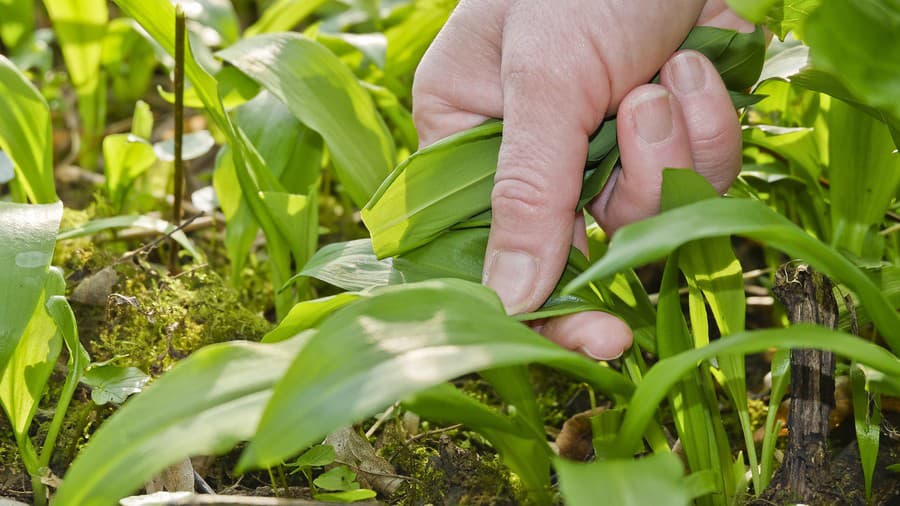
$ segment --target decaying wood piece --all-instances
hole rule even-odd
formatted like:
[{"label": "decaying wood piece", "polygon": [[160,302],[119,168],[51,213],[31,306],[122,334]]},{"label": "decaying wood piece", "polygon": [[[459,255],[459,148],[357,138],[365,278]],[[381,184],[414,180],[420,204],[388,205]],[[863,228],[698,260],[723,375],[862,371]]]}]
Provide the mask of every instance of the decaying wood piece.
[{"label": "decaying wood piece", "polygon": [[194,472],[191,460],[187,458],[171,466],[158,475],[150,479],[145,485],[145,489],[150,493],[165,491],[175,492],[180,491],[194,492]]},{"label": "decaying wood piece", "polygon": [[377,455],[371,444],[353,429],[349,427],[344,427],[333,432],[326,438],[325,443],[331,445],[335,452],[335,462],[347,465],[357,473],[357,479],[364,488],[372,488],[382,495],[389,496],[395,493],[404,482],[403,477],[398,476],[393,466],[385,459]]},{"label": "decaying wood piece", "polygon": [[[829,504],[839,502],[839,496],[829,485],[831,480],[827,460],[827,439],[829,432],[829,414],[833,407],[835,386],[834,375],[835,362],[833,353],[818,350],[798,349],[791,352],[791,400],[788,418],[788,444],[783,463],[761,499],[774,503],[801,502],[812,504]],[[828,278],[805,265],[786,264],[777,271],[774,294],[787,310],[791,324],[810,323],[836,329],[838,321],[838,307],[833,293],[834,287]]]}]

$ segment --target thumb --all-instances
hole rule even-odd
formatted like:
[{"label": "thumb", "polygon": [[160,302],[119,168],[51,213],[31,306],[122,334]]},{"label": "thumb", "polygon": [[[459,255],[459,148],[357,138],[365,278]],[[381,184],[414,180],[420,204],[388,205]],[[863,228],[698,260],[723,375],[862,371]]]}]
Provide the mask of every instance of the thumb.
[{"label": "thumb", "polygon": [[[553,291],[563,270],[572,241],[575,210],[580,191],[589,135],[602,120],[609,101],[608,87],[596,85],[607,82],[601,63],[587,64],[590,58],[584,55],[570,55],[570,62],[555,60],[551,69],[539,61],[530,60],[521,54],[505,55],[501,75],[503,94],[504,132],[492,197],[493,218],[485,260],[484,283],[496,291],[510,314],[531,311],[539,307]],[[578,80],[577,75],[591,75],[590,80]],[[517,49],[530,44],[516,44]]]}]

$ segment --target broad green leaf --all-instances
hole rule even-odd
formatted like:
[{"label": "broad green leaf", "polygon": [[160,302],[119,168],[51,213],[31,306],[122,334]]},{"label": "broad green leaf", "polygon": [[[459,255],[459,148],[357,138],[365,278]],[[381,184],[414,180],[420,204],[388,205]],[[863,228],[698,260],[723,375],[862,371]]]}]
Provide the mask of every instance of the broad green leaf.
[{"label": "broad green leaf", "polygon": [[[319,177],[322,157],[322,138],[298,121],[283,104],[269,92],[264,91],[248,102],[237,108],[234,115],[236,124],[240,127],[265,161],[267,170],[282,183],[286,190],[293,193],[306,193]],[[225,243],[231,264],[233,282],[237,282],[255,239],[258,227],[245,193],[241,188],[230,148],[225,148],[218,154],[213,182],[219,202],[226,217],[226,234]],[[276,130],[270,127],[274,124],[280,125]],[[231,66],[222,71],[230,69],[238,71]]]},{"label": "broad green leaf", "polygon": [[353,490],[347,490],[339,492],[332,492],[318,493],[313,496],[318,501],[338,502],[349,503],[376,498],[377,494],[374,490],[368,489],[355,489]]},{"label": "broad green leaf", "polygon": [[385,64],[385,56],[387,41],[383,33],[325,33],[319,32],[312,34],[309,29],[305,34],[330,50],[362,80],[372,79],[374,68],[383,69]]},{"label": "broad green leaf", "polygon": [[102,0],[43,0],[61,48],[68,72],[74,86],[82,93],[92,93],[98,85],[100,64],[102,53],[102,41],[108,19],[107,3]]},{"label": "broad green leaf", "polygon": [[761,451],[760,462],[761,467],[760,474],[761,488],[766,489],[774,473],[775,465],[775,459],[774,455],[781,426],[781,422],[777,420],[777,412],[790,386],[790,350],[780,349],[775,354],[771,362],[771,385],[770,396],[767,414],[763,428],[765,432]]},{"label": "broad green leaf", "polygon": [[[361,299],[339,310],[321,324],[316,335],[298,356],[277,387],[256,434],[239,463],[241,468],[272,465],[314,442],[333,428],[372,414],[395,400],[469,372],[491,368],[535,362],[545,363],[581,378],[600,390],[618,396],[629,394],[631,383],[618,373],[559,347],[506,316],[496,295],[482,285],[449,279],[380,289],[377,295]],[[345,402],[335,403],[334,398],[341,398]]]},{"label": "broad green leaf", "polygon": [[[709,370],[697,369],[689,372],[670,388],[667,395],[677,433],[682,443],[689,467],[694,472],[720,469],[724,460],[731,459],[727,439],[723,442],[719,434],[723,433],[721,416],[710,416],[710,412],[718,412],[718,403],[714,398],[711,404],[706,394],[713,386]],[[664,359],[694,348],[681,308],[681,296],[679,292],[677,267],[681,261],[679,251],[670,256],[664,269],[657,312],[657,329],[659,358]],[[723,491],[733,489],[728,473],[720,473],[716,480]],[[695,298],[696,289],[691,289],[691,299]],[[607,453],[611,445],[607,443]],[[609,442],[614,444],[615,438]]]},{"label": "broad green leaf", "polygon": [[310,15],[321,6],[326,3],[325,0],[278,0],[264,10],[259,19],[244,32],[244,37],[250,37],[265,33],[289,31]]},{"label": "broad green leaf", "polygon": [[[707,304],[723,336],[745,330],[746,303],[744,293],[743,269],[732,248],[728,237],[713,237],[685,244],[679,250],[679,267],[684,274],[690,290],[691,319],[697,347],[709,341],[706,306]],[[718,362],[724,385],[737,413],[745,441],[754,484],[759,487],[757,459],[747,404],[746,374],[743,356],[722,357]],[[717,192],[702,176],[691,170],[669,170],[664,171],[661,208],[665,210],[702,200],[720,198]]]},{"label": "broad green leaf", "polygon": [[86,168],[91,169],[97,157],[94,151],[99,145],[105,122],[106,99],[105,94],[106,84],[100,73],[104,35],[109,18],[106,0],[43,0],[60,46],[69,76],[78,94],[78,107],[82,129],[81,163]]},{"label": "broad green leaf", "polygon": [[185,15],[190,21],[199,23],[214,30],[218,36],[218,40],[210,35],[208,30],[199,30],[205,43],[209,46],[227,46],[237,41],[240,36],[239,22],[231,0],[196,0],[189,2],[181,2],[182,6],[185,10]]},{"label": "broad green leaf", "polygon": [[318,241],[318,216],[317,187],[314,185],[307,190],[307,195],[300,195],[278,192],[260,192],[260,197],[269,210],[276,227],[288,244],[297,265],[304,265],[315,252]]},{"label": "broad green leaf", "polygon": [[879,451],[882,413],[880,405],[881,397],[880,393],[868,391],[867,380],[864,367],[853,363],[850,370],[850,377],[855,430],[864,477],[867,500],[871,500],[872,482]]},{"label": "broad green leaf", "polygon": [[135,136],[149,141],[152,135],[152,131],[154,123],[153,115],[149,105],[142,100],[138,100],[135,105],[134,111],[132,119],[131,133]]},{"label": "broad green leaf", "polygon": [[0,54],[0,117],[0,148],[13,162],[17,176],[16,180],[29,200],[34,203],[47,204],[57,200],[53,175],[52,150],[52,137],[49,107],[41,94],[18,70],[9,60]]},{"label": "broad green leaf", "polygon": [[285,33],[259,36],[242,41],[220,52],[221,57],[260,83],[283,102],[300,121],[321,135],[333,158],[338,176],[353,201],[360,206],[365,204],[394,164],[395,153],[392,139],[369,94],[360,86],[352,72],[332,53],[319,44],[301,35]]},{"label": "broad green leaf", "polygon": [[[233,67],[225,67],[216,73],[215,78],[218,84],[218,88],[224,110],[231,110],[249,101],[258,95],[260,91],[260,85],[237,69]],[[185,107],[201,109],[206,107],[196,87],[185,88],[184,101]],[[157,91],[163,99],[171,104],[175,103],[175,94],[166,90],[161,87],[157,87]]]},{"label": "broad green leaf", "polygon": [[[793,32],[800,40],[805,39],[802,28],[807,16],[824,1],[822,0],[777,0],[773,2],[770,0],[764,0],[771,5],[774,4],[768,13],[768,18],[766,21],[766,26],[783,41],[789,32]],[[750,3],[754,0],[745,0],[745,3]]]},{"label": "broad green leaf", "polygon": [[447,383],[441,383],[432,387],[413,394],[403,401],[404,406],[431,421],[445,423],[460,423],[472,429],[480,431],[487,429],[511,433],[515,433],[516,429],[508,417],[502,415],[487,405],[466,394],[451,384]]},{"label": "broad green leaf", "polygon": [[684,478],[682,464],[676,456],[672,453],[655,455],[635,460],[604,460],[591,463],[578,463],[560,458],[554,459],[554,466],[559,474],[560,482],[560,491],[566,504],[572,506],[594,506],[599,502],[624,506],[642,506],[650,504],[681,505],[689,505],[691,500],[691,490]]},{"label": "broad green leaf", "polygon": [[761,202],[741,199],[716,199],[703,201],[677,208],[646,220],[623,227],[613,236],[608,253],[567,286],[566,293],[584,286],[592,280],[610,277],[621,270],[644,264],[664,256],[683,244],[697,239],[730,235],[739,235],[751,238],[783,251],[795,258],[803,259],[833,279],[845,284],[859,296],[863,306],[893,349],[900,350],[900,318],[873,282],[851,262],[833,249],[811,237]]},{"label": "broad green leaf", "polygon": [[[618,273],[612,278],[603,282],[594,283],[594,287],[599,291],[602,299],[610,308],[610,312],[622,318],[631,328],[636,341],[642,349],[655,354],[657,350],[656,341],[656,330],[657,315],[648,295],[636,273],[630,269]],[[607,250],[607,240],[605,232],[596,223],[587,227],[587,234],[590,258],[595,259],[601,258]]]},{"label": "broad green leaf", "polygon": [[[322,138],[295,117],[284,103],[268,91],[262,91],[254,98],[236,109],[234,116],[237,123],[265,161],[267,169],[281,182],[289,192],[303,194],[317,181],[321,173],[322,157]],[[276,124],[279,128],[271,128]]]},{"label": "broad green leaf", "polygon": [[502,124],[498,122],[491,122],[449,137],[416,152],[399,165],[383,183],[362,211],[362,218],[371,233],[375,253],[381,258],[401,254],[427,243],[455,224],[488,209],[500,145]]},{"label": "broad green leaf", "polygon": [[295,460],[293,463],[287,464],[292,467],[304,468],[317,467],[322,467],[333,463],[335,459],[335,449],[330,445],[320,444],[312,447]]},{"label": "broad green leaf", "polygon": [[17,46],[27,38],[34,30],[34,0],[0,0],[0,12],[5,13],[0,19],[0,38],[7,47],[15,50]]},{"label": "broad green leaf", "polygon": [[281,377],[299,349],[304,346],[311,334],[307,333],[278,344],[257,344],[237,341],[209,346],[188,357],[138,395],[128,401],[94,433],[89,444],[83,449],[69,469],[55,499],[55,504],[63,506],[87,506],[112,504],[141,487],[145,481],[170,465],[192,455],[210,455],[222,453],[253,434],[263,408],[269,400],[274,383]]},{"label": "broad green leaf", "polygon": [[728,89],[738,91],[747,89],[757,81],[764,63],[766,47],[766,37],[760,26],[751,34],[711,27],[699,26],[692,29],[687,38],[681,46],[681,49],[692,49],[700,52],[707,56],[717,69]]},{"label": "broad green leaf", "polygon": [[392,26],[384,32],[387,39],[387,50],[385,68],[385,73],[391,78],[397,79],[410,85],[413,73],[422,57],[434,38],[445,23],[457,2],[453,0],[427,0],[417,2],[415,7],[408,16],[404,18],[402,22]]},{"label": "broad green leaf", "polygon": [[613,171],[620,159],[618,147],[613,147],[595,167],[590,168],[585,171],[581,192],[576,209],[582,209],[601,193]]},{"label": "broad green leaf", "polygon": [[[679,258],[679,265],[685,276],[701,290],[723,335],[744,330],[745,308],[744,286],[741,266],[731,247],[729,239],[725,237],[715,237],[687,244],[680,249]],[[691,170],[670,170],[664,171],[661,210],[667,210],[702,200],[720,198],[717,192],[702,176]]]},{"label": "broad green leaf", "polygon": [[315,485],[323,489],[335,491],[341,491],[356,490],[360,487],[359,483],[355,481],[357,476],[355,472],[351,471],[347,466],[342,465],[333,468],[325,472],[314,480]]},{"label": "broad green leaf", "polygon": [[82,377],[86,368],[90,362],[90,357],[79,339],[75,316],[64,295],[65,289],[65,281],[60,270],[51,270],[51,278],[55,278],[56,289],[48,289],[48,293],[53,293],[45,303],[46,311],[53,320],[58,331],[67,347],[68,353],[66,380],[60,393],[52,420],[40,454],[40,467],[48,467],[66,413],[79,381]]},{"label": "broad green leaf", "polygon": [[[378,259],[373,252],[371,241],[366,239],[339,243],[333,243],[322,248],[290,282],[299,277],[313,277],[349,291],[361,291],[381,286],[416,282],[439,278],[456,278],[474,282],[481,281],[484,256],[489,232],[486,227],[449,231],[425,245],[394,258]],[[536,312],[516,316],[521,320],[530,320],[573,313],[588,310],[603,310],[608,306],[590,289],[581,290],[574,296],[562,296],[559,289],[583,271],[587,265],[587,261],[579,251],[573,248],[558,287]]]},{"label": "broad green leaf", "polygon": [[[183,138],[182,153],[183,160],[188,161],[201,157],[210,151],[215,145],[215,141],[209,131],[205,130],[198,131],[184,134]],[[169,162],[173,162],[175,157],[174,146],[174,139],[167,140],[158,142],[153,145],[154,151],[157,157],[162,161]]]},{"label": "broad green leaf", "polygon": [[406,107],[392,91],[387,88],[379,86],[363,81],[362,84],[371,95],[384,118],[394,130],[394,135],[398,146],[404,146],[412,152],[419,144],[418,137],[410,110]]},{"label": "broad green leaf", "polygon": [[106,365],[89,367],[81,382],[91,388],[91,397],[95,404],[102,405],[109,403],[122,404],[131,395],[140,393],[144,387],[151,379],[146,373],[134,367],[123,367],[108,364]]},{"label": "broad green leaf", "polygon": [[727,0],[728,5],[732,10],[745,19],[754,23],[761,23],[766,17],[767,12],[780,1],[785,0]]},{"label": "broad green leaf", "polygon": [[[21,449],[28,435],[28,431],[47,382],[63,346],[63,341],[52,318],[48,314],[43,304],[36,304],[26,316],[28,323],[0,378],[0,402],[6,413],[11,426]],[[41,291],[41,301],[48,296],[46,291]],[[23,454],[23,460],[28,461]],[[29,472],[36,471],[29,468]]]},{"label": "broad green leaf", "polygon": [[[317,193],[313,192],[310,196],[289,194],[284,192],[259,192],[259,198],[271,221],[273,230],[266,235],[268,241],[278,241],[287,246],[288,251],[281,255],[269,254],[269,260],[273,272],[288,273],[290,269],[291,255],[297,265],[305,263],[316,249],[318,235],[318,208],[316,200]],[[296,300],[294,291],[281,289],[275,295],[276,312],[279,318],[283,317]],[[297,294],[305,294],[308,290],[306,283],[297,283]],[[287,282],[279,277],[272,280],[284,286]]]},{"label": "broad green leaf", "polygon": [[745,354],[761,352],[770,348],[811,348],[829,351],[858,361],[863,364],[891,375],[900,375],[900,360],[884,348],[851,335],[811,325],[798,325],[785,329],[774,329],[738,333],[704,347],[680,354],[660,361],[648,372],[629,401],[629,408],[619,434],[616,447],[616,455],[631,456],[631,451],[640,440],[647,424],[651,422],[659,404],[668,390],[688,372],[704,361],[731,354]]},{"label": "broad green leaf", "polygon": [[57,239],[63,240],[92,235],[107,230],[118,228],[139,228],[154,231],[160,234],[168,234],[197,260],[204,258],[203,254],[196,247],[186,234],[167,221],[149,216],[135,215],[124,215],[115,217],[94,219],[76,227],[59,232]]},{"label": "broad green leaf", "polygon": [[111,202],[117,209],[123,209],[127,193],[136,179],[150,168],[156,162],[157,158],[152,145],[142,138],[131,134],[113,134],[105,137],[102,144],[107,192]]},{"label": "broad green leaf", "polygon": [[900,39],[896,36],[900,20],[900,3],[895,0],[833,0],[824,2],[807,17],[804,27],[806,39],[815,68],[829,72],[866,105],[885,111],[895,118],[900,118],[900,59],[886,56],[900,54]]},{"label": "broad green leaf", "polygon": [[4,266],[0,271],[0,285],[8,288],[0,291],[0,375],[4,370],[37,307],[41,307],[42,295],[56,240],[56,235],[62,215],[62,204],[58,202],[53,204],[35,205],[15,204],[0,202],[0,265]]},{"label": "broad green leaf", "polygon": [[755,125],[743,128],[743,139],[746,144],[754,145],[764,148],[777,154],[796,164],[797,167],[803,170],[804,181],[815,181],[822,172],[822,163],[819,155],[819,151],[812,129],[800,127],[791,128],[768,125]]},{"label": "broad green leaf", "polygon": [[865,386],[866,390],[874,395],[878,393],[890,395],[895,397],[900,396],[900,378],[892,377],[883,373],[861,365],[857,364],[854,366],[859,369],[865,376]]},{"label": "broad green leaf", "polygon": [[265,335],[261,341],[267,343],[279,342],[290,338],[305,330],[317,327],[324,319],[340,308],[358,299],[362,295],[354,293],[342,293],[338,295],[301,302],[295,305],[282,320],[277,327]]},{"label": "broad green leaf", "polygon": [[[391,173],[362,211],[362,217],[372,236],[375,251],[379,258],[401,254],[429,242],[452,226],[490,209],[490,198],[501,139],[502,124],[493,121],[444,139],[412,154]],[[693,30],[682,47],[700,50],[713,61],[728,84],[739,89],[747,88],[756,82],[764,59],[765,39],[761,29],[749,34],[707,27],[698,27]],[[598,194],[618,158],[614,149],[616,145],[615,122],[607,122],[592,136],[586,167],[585,179],[579,205],[584,204]]]},{"label": "broad green leaf", "polygon": [[858,256],[881,257],[881,252],[867,256],[863,249],[867,234],[872,232],[873,225],[879,225],[884,219],[884,215],[900,189],[900,157],[896,153],[889,131],[885,125],[859,110],[839,100],[832,100],[828,114],[829,134],[829,167],[831,214],[834,231],[831,242],[836,246],[844,248]]},{"label": "broad green leaf", "polygon": [[375,287],[402,282],[402,273],[394,269],[392,259],[378,259],[373,252],[371,240],[367,239],[361,239],[352,241],[332,243],[323,247],[306,263],[301,272],[291,278],[289,283],[298,277],[313,277],[347,291],[360,291]]},{"label": "broad green leaf", "polygon": [[[102,70],[109,79],[111,87],[111,96],[115,97],[115,101],[122,104],[140,100],[150,87],[154,72],[159,65],[155,48],[142,32],[135,21],[129,18],[115,18],[107,24],[103,40],[102,59]],[[141,137],[149,140],[149,135]]]}]

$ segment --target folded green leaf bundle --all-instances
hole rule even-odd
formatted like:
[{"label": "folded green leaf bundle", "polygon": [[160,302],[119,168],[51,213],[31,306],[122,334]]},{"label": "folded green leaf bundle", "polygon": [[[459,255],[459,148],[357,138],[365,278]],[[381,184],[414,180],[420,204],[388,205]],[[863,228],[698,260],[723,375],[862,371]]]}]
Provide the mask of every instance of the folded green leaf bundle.
[{"label": "folded green leaf bundle", "polygon": [[[372,236],[374,250],[379,258],[398,255],[427,243],[454,226],[490,209],[490,198],[502,135],[502,123],[493,121],[449,137],[415,153],[399,165],[382,184],[362,211],[362,217]],[[747,33],[708,27],[696,27],[689,35],[681,48],[697,50],[711,59],[732,93],[733,100],[738,107],[752,102],[752,98],[740,92],[755,83],[761,70],[765,52],[765,38],[761,29]],[[585,175],[578,207],[583,207],[600,192],[619,158],[614,119],[604,123],[591,138],[585,168]]]}]

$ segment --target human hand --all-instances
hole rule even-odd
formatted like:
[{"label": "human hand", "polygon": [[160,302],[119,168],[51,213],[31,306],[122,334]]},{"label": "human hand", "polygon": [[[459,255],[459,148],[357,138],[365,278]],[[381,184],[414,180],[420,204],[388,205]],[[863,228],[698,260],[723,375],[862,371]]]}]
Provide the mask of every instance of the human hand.
[{"label": "human hand", "polygon": [[[685,51],[673,54],[695,23],[749,31],[754,28],[727,9],[723,0],[669,2],[661,0],[462,0],[422,60],[413,85],[413,112],[422,147],[491,118],[504,119],[504,132],[492,198],[493,220],[485,260],[484,283],[496,290],[509,314],[536,310],[551,293],[561,276],[571,244],[587,253],[583,216],[575,212],[589,137],[608,115],[616,114],[622,167],[587,209],[609,234],[627,223],[658,213],[662,170],[666,167],[691,167],[706,177],[719,191],[725,191],[740,169],[740,128],[728,94],[713,65],[698,53]],[[537,329],[561,345],[599,359],[615,358],[632,344],[631,330],[614,316],[599,312],[587,312],[549,320]],[[659,70],[660,84],[646,84]]]}]

